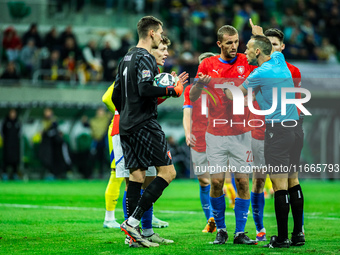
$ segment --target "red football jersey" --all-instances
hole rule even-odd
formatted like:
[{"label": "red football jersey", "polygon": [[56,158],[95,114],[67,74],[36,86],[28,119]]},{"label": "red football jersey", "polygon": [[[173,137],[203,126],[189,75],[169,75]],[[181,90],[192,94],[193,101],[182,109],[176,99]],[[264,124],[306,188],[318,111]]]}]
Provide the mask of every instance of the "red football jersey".
[{"label": "red football jersey", "polygon": [[[184,93],[184,100],[183,109],[186,108],[192,108],[192,112],[191,119],[192,120],[191,127],[191,133],[195,136],[196,140],[196,146],[192,147],[195,151],[200,152],[205,152],[206,150],[206,146],[205,135],[208,123],[208,119],[207,116],[201,114],[201,97],[194,102],[191,102],[189,96],[191,85],[188,85],[185,90]],[[206,94],[203,90],[202,94]]]},{"label": "red football jersey", "polygon": [[[227,98],[222,89],[216,88],[213,86],[216,84],[221,84],[225,82],[230,82],[237,86],[242,84],[249,73],[257,67],[253,66],[250,66],[247,61],[246,56],[238,53],[234,60],[226,61],[220,58],[220,55],[204,59],[199,66],[197,73],[202,73],[211,76],[212,78],[211,82],[206,86],[209,93],[208,116],[208,125],[207,132],[217,136],[226,136],[243,134],[253,129],[248,125],[248,121],[252,116],[247,106],[244,110],[244,115],[233,115],[233,101]],[[218,119],[228,121],[226,124],[215,124],[214,121]]]},{"label": "red football jersey", "polygon": [[114,118],[113,122],[113,126],[112,129],[111,136],[113,136],[117,134],[119,134],[119,124],[120,116],[117,110],[116,109]]},{"label": "red football jersey", "polygon": [[[299,69],[293,65],[287,62],[286,63],[292,75],[293,80],[294,84],[294,87],[301,87],[301,74]],[[301,93],[296,93],[295,96],[296,99],[300,99],[301,97]],[[301,112],[301,111],[298,107],[297,109],[299,116]]]}]

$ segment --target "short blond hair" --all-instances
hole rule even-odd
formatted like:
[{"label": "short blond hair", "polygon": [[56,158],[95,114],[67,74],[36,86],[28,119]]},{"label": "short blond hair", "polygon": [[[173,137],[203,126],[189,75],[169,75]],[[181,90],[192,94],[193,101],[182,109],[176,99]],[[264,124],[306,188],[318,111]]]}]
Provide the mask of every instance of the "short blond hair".
[{"label": "short blond hair", "polygon": [[210,52],[206,52],[204,53],[202,53],[199,57],[198,59],[199,61],[200,64],[205,58],[213,57],[211,56],[216,56],[217,54]]},{"label": "short blond hair", "polygon": [[226,34],[230,36],[232,36],[236,34],[238,34],[238,33],[237,29],[230,25],[225,25],[223,26],[219,29],[217,33],[217,37],[218,41],[222,42],[223,40],[223,36]]}]

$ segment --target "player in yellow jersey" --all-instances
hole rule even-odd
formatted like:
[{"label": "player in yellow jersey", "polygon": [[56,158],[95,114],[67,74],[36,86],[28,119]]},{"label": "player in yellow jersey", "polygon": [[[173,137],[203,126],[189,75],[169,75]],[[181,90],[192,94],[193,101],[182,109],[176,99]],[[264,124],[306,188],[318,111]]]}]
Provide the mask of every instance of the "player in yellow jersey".
[{"label": "player in yellow jersey", "polygon": [[111,98],[114,86],[114,82],[108,89],[104,95],[103,94],[102,100],[106,105],[110,112],[114,114],[112,120],[108,129],[108,141],[110,154],[111,168],[111,175],[105,193],[105,202],[106,206],[105,219],[103,225],[104,228],[119,228],[120,224],[116,221],[115,216],[115,210],[117,203],[119,197],[121,184],[124,178],[116,178],[116,174],[115,170],[116,166],[112,142],[112,135],[111,137],[112,132],[115,115],[116,111],[115,112],[115,107],[112,102]]}]

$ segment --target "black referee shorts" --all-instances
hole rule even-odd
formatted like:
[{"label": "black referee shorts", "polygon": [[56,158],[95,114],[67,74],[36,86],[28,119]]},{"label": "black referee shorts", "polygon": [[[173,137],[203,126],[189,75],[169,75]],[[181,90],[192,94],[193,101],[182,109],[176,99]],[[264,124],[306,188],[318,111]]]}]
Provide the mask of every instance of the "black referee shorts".
[{"label": "black referee shorts", "polygon": [[128,135],[120,135],[122,148],[125,161],[125,167],[129,169],[138,168],[145,169],[150,166],[159,166],[172,165],[172,160],[169,148],[166,140],[165,135],[160,126],[158,122],[154,119],[153,119],[137,131],[132,134]]},{"label": "black referee shorts", "polygon": [[[289,170],[291,162],[291,156],[294,152],[295,138],[295,127],[284,127],[279,123],[274,123],[274,125],[270,124],[266,124],[265,141],[264,150],[265,162],[268,168],[269,172],[273,174],[288,173],[287,170]],[[285,122],[285,125],[293,125],[294,123]]]},{"label": "black referee shorts", "polygon": [[302,128],[303,120],[304,119],[300,119],[298,122],[298,124],[295,128],[294,130],[295,136],[295,143],[291,152],[290,158],[291,162],[290,163],[296,167],[300,165],[300,160],[301,152],[303,147],[304,137],[304,133]]}]

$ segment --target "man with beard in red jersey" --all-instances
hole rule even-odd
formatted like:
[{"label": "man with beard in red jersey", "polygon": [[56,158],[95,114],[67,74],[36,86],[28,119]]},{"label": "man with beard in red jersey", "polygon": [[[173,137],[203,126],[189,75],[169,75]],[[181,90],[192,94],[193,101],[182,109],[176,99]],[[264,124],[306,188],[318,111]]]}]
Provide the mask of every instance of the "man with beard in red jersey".
[{"label": "man with beard in red jersey", "polygon": [[250,120],[252,115],[246,105],[243,115],[233,115],[232,100],[228,99],[218,84],[228,83],[230,85],[238,86],[242,84],[249,73],[257,67],[250,66],[247,61],[246,56],[237,52],[239,44],[239,38],[238,31],[233,27],[229,25],[225,25],[219,29],[217,35],[218,39],[217,44],[221,50],[221,54],[216,56],[205,59],[199,66],[195,82],[190,91],[190,100],[195,101],[199,98],[204,87],[210,92],[208,116],[208,125],[206,135],[206,148],[211,180],[211,185],[210,198],[212,209],[218,232],[214,244],[223,244],[228,240],[228,236],[225,223],[225,212],[226,206],[223,191],[223,185],[226,171],[230,171],[234,172],[238,196],[235,201],[235,207],[236,229],[234,235],[234,244],[257,244],[256,241],[252,240],[246,235],[244,231],[247,220],[250,202],[249,183],[249,173],[251,173],[252,162],[251,147],[251,132],[252,128],[248,124],[248,120]]}]

